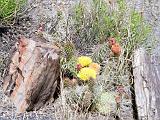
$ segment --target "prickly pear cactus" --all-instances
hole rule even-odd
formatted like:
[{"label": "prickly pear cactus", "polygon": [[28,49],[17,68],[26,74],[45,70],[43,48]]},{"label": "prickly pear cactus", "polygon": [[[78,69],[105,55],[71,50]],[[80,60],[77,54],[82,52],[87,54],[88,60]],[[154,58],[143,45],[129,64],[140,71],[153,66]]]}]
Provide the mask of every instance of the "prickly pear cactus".
[{"label": "prickly pear cactus", "polygon": [[116,110],[116,103],[114,95],[115,97],[115,93],[111,92],[103,92],[97,99],[96,107],[97,109],[100,113],[105,115],[111,113],[111,112]]}]

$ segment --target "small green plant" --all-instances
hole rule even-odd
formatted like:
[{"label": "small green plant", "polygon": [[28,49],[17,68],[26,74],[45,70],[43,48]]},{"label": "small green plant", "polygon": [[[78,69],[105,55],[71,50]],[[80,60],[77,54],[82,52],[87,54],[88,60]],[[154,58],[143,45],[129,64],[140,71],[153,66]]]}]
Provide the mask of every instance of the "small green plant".
[{"label": "small green plant", "polygon": [[74,58],[75,53],[75,48],[74,44],[70,41],[67,41],[67,42],[63,44],[62,48],[63,48],[64,55],[66,59],[66,61],[70,61],[68,60],[72,59],[73,56]]},{"label": "small green plant", "polygon": [[26,0],[0,0],[0,19],[3,20],[9,20],[13,18],[20,9],[20,7],[24,4]]},{"label": "small green plant", "polygon": [[61,59],[61,68],[63,73],[64,71],[64,73],[68,71],[71,75],[76,76],[77,75],[77,71],[75,65],[76,67],[77,62],[77,58],[76,57],[72,57],[69,61],[66,61],[66,59]]}]

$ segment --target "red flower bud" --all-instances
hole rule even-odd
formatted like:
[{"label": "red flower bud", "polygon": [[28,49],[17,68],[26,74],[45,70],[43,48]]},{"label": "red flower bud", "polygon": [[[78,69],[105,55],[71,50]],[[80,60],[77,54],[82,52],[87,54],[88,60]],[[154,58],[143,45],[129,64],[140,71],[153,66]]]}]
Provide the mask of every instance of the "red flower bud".
[{"label": "red flower bud", "polygon": [[109,43],[109,47],[110,47],[115,44],[116,44],[116,42],[115,38],[109,37],[111,38],[108,38]]},{"label": "red flower bud", "polygon": [[79,72],[82,67],[82,65],[81,64],[77,64],[76,68]]}]

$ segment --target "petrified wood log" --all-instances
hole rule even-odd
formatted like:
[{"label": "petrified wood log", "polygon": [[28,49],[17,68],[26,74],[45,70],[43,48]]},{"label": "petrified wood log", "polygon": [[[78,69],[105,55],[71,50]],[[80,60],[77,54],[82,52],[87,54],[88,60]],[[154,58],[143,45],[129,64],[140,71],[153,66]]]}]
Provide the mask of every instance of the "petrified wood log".
[{"label": "petrified wood log", "polygon": [[17,44],[16,45],[16,51],[15,51],[11,60],[10,67],[8,75],[4,80],[4,84],[3,88],[6,95],[11,98],[11,99],[17,108],[17,112],[21,112],[33,110],[36,110],[43,106],[49,99],[53,98],[58,87],[60,79],[60,67],[59,48],[53,45],[50,45],[46,43],[36,42],[30,39],[28,39],[21,37]]},{"label": "petrified wood log", "polygon": [[134,83],[135,93],[136,103],[138,115],[139,120],[159,120],[160,118],[160,78],[160,65],[158,60],[154,60],[156,56],[152,56],[152,57],[146,53],[146,51],[142,48],[138,49],[137,49],[134,54],[133,67]]}]

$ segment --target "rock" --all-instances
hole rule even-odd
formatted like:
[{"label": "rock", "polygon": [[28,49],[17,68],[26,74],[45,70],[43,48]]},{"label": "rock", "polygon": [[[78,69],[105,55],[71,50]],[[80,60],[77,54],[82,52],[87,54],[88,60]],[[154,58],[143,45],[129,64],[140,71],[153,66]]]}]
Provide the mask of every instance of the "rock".
[{"label": "rock", "polygon": [[33,110],[37,110],[43,106],[47,101],[54,97],[55,94],[60,82],[60,61],[59,52],[60,52],[59,48],[53,45],[50,45],[46,43],[38,42],[33,41],[33,40],[22,37],[20,39],[16,45],[16,50],[14,53],[9,66],[9,72],[7,76],[8,77],[5,77],[3,86],[4,92],[11,99],[15,105],[17,109],[17,112],[23,112]]}]

